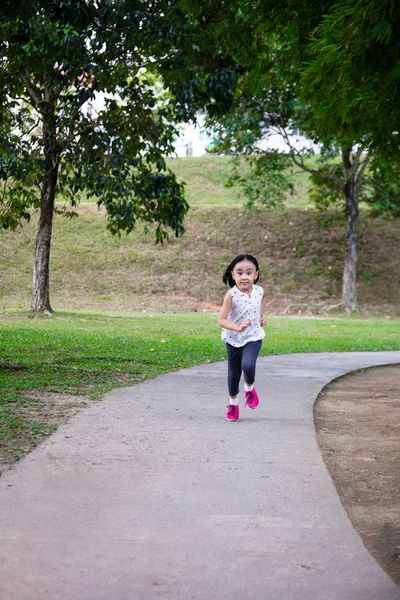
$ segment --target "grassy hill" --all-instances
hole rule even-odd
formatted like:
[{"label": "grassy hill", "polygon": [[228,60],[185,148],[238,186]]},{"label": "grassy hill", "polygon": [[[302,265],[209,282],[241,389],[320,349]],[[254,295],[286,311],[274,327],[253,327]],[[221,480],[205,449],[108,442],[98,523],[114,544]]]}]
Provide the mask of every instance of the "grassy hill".
[{"label": "grassy hill", "polygon": [[[151,235],[145,236],[140,229],[128,236],[114,237],[106,230],[106,215],[93,204],[81,204],[79,218],[71,221],[59,216],[55,219],[51,260],[51,299],[54,310],[93,308],[133,311],[173,312],[214,310],[220,304],[225,289],[221,281],[222,271],[236,254],[246,251],[256,255],[261,265],[261,283],[268,293],[267,310],[270,314],[324,314],[340,301],[343,254],[344,220],[342,215],[335,213],[321,215],[313,210],[307,199],[307,177],[303,174],[293,173],[298,192],[290,200],[285,210],[273,211],[244,209],[238,190],[224,187],[229,167],[229,157],[207,157],[199,159],[172,159],[170,165],[187,185],[187,197],[192,207],[187,218],[185,235],[163,246],[155,245]],[[368,314],[377,313],[400,317],[399,291],[400,287],[400,219],[369,219],[362,215],[360,220],[358,276],[359,303]],[[0,231],[1,266],[0,271],[0,309],[28,308],[30,300],[36,220],[16,232]]]}]

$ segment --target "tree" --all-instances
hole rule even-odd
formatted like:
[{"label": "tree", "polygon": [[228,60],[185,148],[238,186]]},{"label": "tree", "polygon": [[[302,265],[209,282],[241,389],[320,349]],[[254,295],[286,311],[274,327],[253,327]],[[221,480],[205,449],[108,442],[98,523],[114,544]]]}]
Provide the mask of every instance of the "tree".
[{"label": "tree", "polygon": [[[75,211],[56,208],[55,200],[57,192],[67,199],[73,209],[78,204],[80,194],[84,191],[107,209],[109,230],[113,233],[130,232],[138,220],[156,224],[156,241],[167,238],[167,226],[178,236],[183,233],[183,218],[188,209],[183,193],[183,187],[166,167],[164,159],[173,149],[175,112],[172,103],[161,98],[151,79],[164,60],[172,61],[175,51],[172,39],[182,16],[175,2],[128,0],[94,2],[90,0],[40,0],[14,4],[7,0],[1,9],[0,36],[0,175],[2,182],[0,205],[1,227],[14,229],[30,218],[32,210],[40,210],[35,252],[31,310],[50,313],[49,268],[53,215],[56,209],[71,217]],[[100,94],[104,96],[105,108],[92,118],[83,107]]]},{"label": "tree", "polygon": [[[197,14],[202,14],[208,23],[209,36],[214,40],[215,52],[223,52],[234,60],[241,72],[235,94],[234,109],[222,119],[226,144],[231,144],[236,135],[237,148],[256,155],[258,174],[271,156],[259,150],[257,143],[272,127],[278,130],[290,145],[289,129],[296,128],[322,146],[326,154],[336,151],[342,156],[342,174],[329,170],[310,169],[294,146],[288,148],[293,162],[313,175],[335,183],[344,195],[346,215],[345,258],[343,280],[343,303],[347,310],[356,309],[356,245],[360,186],[370,159],[385,161],[388,169],[400,158],[399,131],[400,114],[398,92],[400,73],[397,50],[400,39],[400,6],[390,0],[381,2],[338,0],[288,0],[278,3],[268,0],[256,0],[252,3],[227,1],[214,2],[187,0],[186,5]],[[276,184],[279,161],[274,153],[273,160]]]},{"label": "tree", "polygon": [[[295,88],[286,83],[260,92],[260,97],[255,97],[244,84],[236,95],[235,109],[214,123],[214,127],[219,132],[221,146],[235,152],[238,158],[236,165],[246,156],[251,165],[251,170],[239,175],[240,169],[236,168],[231,181],[240,183],[248,199],[248,207],[255,204],[273,206],[283,202],[284,194],[291,186],[287,176],[287,167],[291,165],[308,172],[314,179],[314,184],[324,182],[325,189],[334,189],[336,199],[339,194],[345,200],[346,224],[345,255],[342,298],[344,306],[353,311],[356,307],[356,282],[355,275],[358,208],[361,187],[370,155],[363,152],[363,146],[354,148],[350,145],[341,148],[339,144],[326,138],[320,139],[313,128],[313,119],[308,106],[302,105],[297,96]],[[304,159],[311,154],[307,147],[299,148],[294,142],[296,132],[303,133],[315,142],[321,144],[320,166],[312,165]],[[286,145],[286,152],[272,149],[265,143],[271,136],[280,134]],[[339,153],[343,164],[330,164],[328,160]]]}]

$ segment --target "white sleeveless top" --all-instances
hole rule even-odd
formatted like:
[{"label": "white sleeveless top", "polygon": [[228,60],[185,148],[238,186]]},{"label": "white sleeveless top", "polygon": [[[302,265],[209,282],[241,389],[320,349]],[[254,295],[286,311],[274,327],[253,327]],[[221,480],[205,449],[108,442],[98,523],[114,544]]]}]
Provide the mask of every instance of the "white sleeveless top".
[{"label": "white sleeveless top", "polygon": [[235,347],[241,347],[252,341],[258,341],[265,337],[265,333],[260,324],[261,303],[263,298],[263,287],[253,284],[250,298],[247,293],[241,292],[236,285],[228,291],[232,297],[232,306],[228,315],[227,319],[236,324],[241,324],[243,320],[247,319],[251,321],[251,325],[241,332],[230,330],[223,328],[221,336],[223,342],[231,345]]}]

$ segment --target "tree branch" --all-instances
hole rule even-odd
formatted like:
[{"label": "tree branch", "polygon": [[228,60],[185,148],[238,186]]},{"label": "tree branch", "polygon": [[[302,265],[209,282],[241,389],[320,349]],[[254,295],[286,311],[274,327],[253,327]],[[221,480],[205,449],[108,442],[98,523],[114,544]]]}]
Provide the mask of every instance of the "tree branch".
[{"label": "tree branch", "polygon": [[90,100],[90,97],[84,98],[86,97],[82,97],[77,103],[75,108],[72,114],[71,113],[70,123],[68,127],[68,131],[67,138],[71,140],[74,136],[74,130],[75,120],[80,110],[85,103],[89,100]]},{"label": "tree branch", "polygon": [[289,148],[291,156],[293,161],[298,167],[307,172],[325,179],[331,180],[338,184],[341,189],[344,189],[345,183],[339,178],[335,174],[330,174],[308,167],[305,165],[303,156],[300,151],[295,148],[290,142],[289,137],[285,128],[280,126],[278,126],[279,133],[283,138],[285,142]]},{"label": "tree branch", "polygon": [[23,76],[23,77],[25,81],[28,92],[35,104],[35,109],[37,104],[39,104],[42,98],[41,95],[40,90],[32,83],[29,71],[28,69],[25,69]]},{"label": "tree branch", "polygon": [[16,96],[15,99],[18,100],[19,100],[30,105],[30,106],[36,110],[37,110],[37,106],[32,102],[26,98]]},{"label": "tree branch", "polygon": [[33,130],[39,126],[39,121],[40,123],[39,119],[26,133],[25,131],[25,135],[29,135]]},{"label": "tree branch", "polygon": [[362,155],[362,147],[360,146],[354,156],[354,159],[353,164],[350,170],[350,172],[353,174],[351,175],[355,175],[358,169],[360,163],[360,159]]},{"label": "tree branch", "polygon": [[346,175],[346,172],[351,170],[352,165],[350,159],[351,151],[351,147],[346,146],[341,148],[342,150],[342,160],[344,167],[345,173]]},{"label": "tree branch", "polygon": [[348,176],[349,174],[351,179],[352,177],[356,183],[359,183],[371,158],[368,155],[362,162],[361,159],[363,152],[363,147],[359,146],[354,156],[353,165],[350,161],[350,156],[351,150],[348,148],[342,149],[343,160]]},{"label": "tree branch", "polygon": [[370,161],[370,157],[368,155],[367,158],[363,161],[360,163],[361,167],[359,172],[356,178],[357,183],[360,181],[364,173],[366,168]]},{"label": "tree branch", "polygon": [[53,82],[51,76],[46,76],[45,79],[45,87],[44,91],[45,95],[45,99],[48,104],[53,103],[58,99],[61,93],[63,86],[61,85],[55,86],[50,84]]}]

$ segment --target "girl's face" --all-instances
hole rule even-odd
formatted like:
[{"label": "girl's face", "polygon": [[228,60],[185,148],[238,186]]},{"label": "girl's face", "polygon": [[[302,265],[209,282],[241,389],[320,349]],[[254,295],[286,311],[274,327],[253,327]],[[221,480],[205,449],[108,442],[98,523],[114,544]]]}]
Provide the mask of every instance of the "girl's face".
[{"label": "girl's face", "polygon": [[250,293],[254,282],[258,275],[255,265],[249,261],[245,260],[236,264],[232,272],[232,276],[238,289],[243,292],[247,292]]}]

